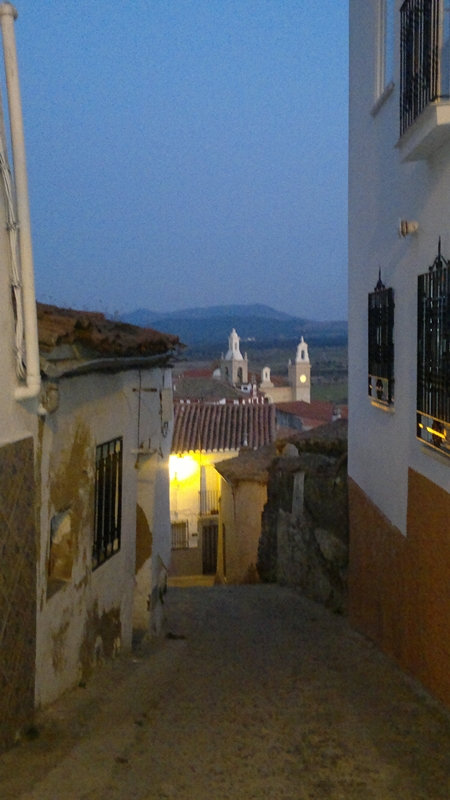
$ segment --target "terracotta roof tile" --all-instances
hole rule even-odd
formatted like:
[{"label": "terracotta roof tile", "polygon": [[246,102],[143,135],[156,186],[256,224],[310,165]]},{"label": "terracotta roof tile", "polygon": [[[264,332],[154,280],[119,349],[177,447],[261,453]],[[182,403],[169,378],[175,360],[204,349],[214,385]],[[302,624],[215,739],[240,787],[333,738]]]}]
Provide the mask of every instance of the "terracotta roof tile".
[{"label": "terracotta roof tile", "polygon": [[317,400],[310,403],[302,401],[297,401],[276,403],[276,406],[280,411],[300,417],[306,423],[307,419],[315,424],[321,424],[332,421],[333,413],[334,409],[339,408],[341,412],[341,418],[348,419],[348,406],[334,403],[331,401],[321,401]]},{"label": "terracotta roof tile", "polygon": [[106,319],[104,314],[98,312],[80,311],[37,303],[38,330],[40,351],[47,353],[62,345],[80,344],[99,356],[115,357],[142,356],[162,354],[178,349],[181,345],[178,337],[148,328],[143,328],[125,323]]},{"label": "terracotta roof tile", "polygon": [[175,422],[171,453],[198,451],[210,452],[215,451],[238,450],[245,445],[255,450],[276,440],[275,406],[267,404],[242,404],[175,403]]}]

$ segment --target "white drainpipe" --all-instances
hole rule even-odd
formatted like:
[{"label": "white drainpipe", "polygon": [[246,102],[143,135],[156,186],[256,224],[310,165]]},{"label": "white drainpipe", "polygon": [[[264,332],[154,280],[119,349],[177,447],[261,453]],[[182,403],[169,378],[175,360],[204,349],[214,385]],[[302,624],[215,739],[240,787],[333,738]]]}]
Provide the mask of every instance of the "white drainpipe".
[{"label": "white drainpipe", "polygon": [[26,357],[26,384],[15,389],[15,398],[20,401],[38,396],[41,386],[37,319],[34,280],[34,274],[26,163],[23,122],[18,74],[18,69],[14,30],[14,21],[17,17],[17,11],[10,2],[0,3],[0,23],[2,34],[8,102],[18,219],[20,228],[19,235],[21,265]]}]

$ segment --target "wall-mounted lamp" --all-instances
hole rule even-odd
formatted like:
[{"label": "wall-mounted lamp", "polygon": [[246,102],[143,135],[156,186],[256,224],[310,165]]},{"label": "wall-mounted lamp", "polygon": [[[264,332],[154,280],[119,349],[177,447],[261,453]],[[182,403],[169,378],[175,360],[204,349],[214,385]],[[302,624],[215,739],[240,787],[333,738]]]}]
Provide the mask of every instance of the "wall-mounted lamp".
[{"label": "wall-mounted lamp", "polygon": [[411,221],[400,219],[398,222],[398,233],[400,238],[403,238],[409,235],[417,232],[419,225],[417,221]]}]

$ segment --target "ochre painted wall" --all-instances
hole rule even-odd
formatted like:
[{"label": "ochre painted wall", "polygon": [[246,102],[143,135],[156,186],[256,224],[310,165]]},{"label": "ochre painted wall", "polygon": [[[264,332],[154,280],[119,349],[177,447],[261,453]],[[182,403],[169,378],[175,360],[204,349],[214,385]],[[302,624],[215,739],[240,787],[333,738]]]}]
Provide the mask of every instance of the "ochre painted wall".
[{"label": "ochre painted wall", "polygon": [[349,480],[350,514],[349,616],[352,625],[375,641],[385,652],[394,657],[401,667],[418,679],[450,708],[450,494],[410,468],[408,475],[408,496],[407,537],[402,535],[367,497],[354,481]]},{"label": "ochre painted wall", "polygon": [[219,559],[219,574],[225,573],[226,580],[230,583],[243,583],[252,582],[257,579],[256,565],[258,553],[258,545],[261,532],[261,517],[264,506],[267,501],[267,486],[254,481],[242,481],[235,485],[231,485],[222,479],[222,495],[220,515],[219,554],[223,554],[223,526],[225,526],[225,569],[223,569],[223,560]]}]

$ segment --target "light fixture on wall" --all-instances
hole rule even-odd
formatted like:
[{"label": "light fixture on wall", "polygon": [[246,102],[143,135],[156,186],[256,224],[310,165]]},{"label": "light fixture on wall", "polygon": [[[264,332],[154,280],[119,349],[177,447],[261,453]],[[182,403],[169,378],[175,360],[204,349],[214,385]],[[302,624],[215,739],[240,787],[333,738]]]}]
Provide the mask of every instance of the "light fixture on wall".
[{"label": "light fixture on wall", "polygon": [[404,238],[409,235],[416,233],[418,230],[419,225],[417,221],[411,221],[403,219],[399,219],[398,224],[398,233],[400,238]]}]

